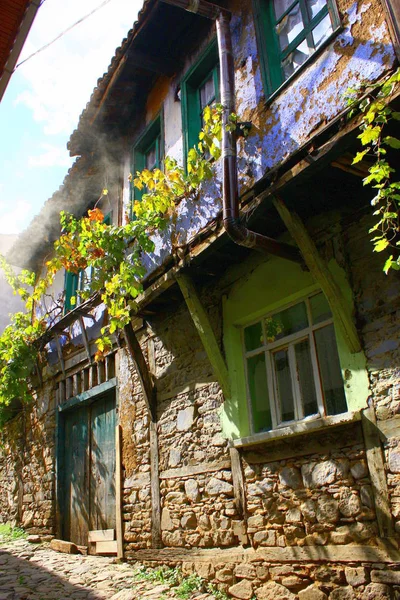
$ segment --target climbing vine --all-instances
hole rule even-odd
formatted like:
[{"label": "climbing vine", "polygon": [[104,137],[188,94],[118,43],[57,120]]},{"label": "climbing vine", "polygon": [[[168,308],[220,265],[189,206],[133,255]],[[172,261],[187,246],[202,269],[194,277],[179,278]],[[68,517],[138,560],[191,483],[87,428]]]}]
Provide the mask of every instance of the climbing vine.
[{"label": "climbing vine", "polygon": [[[369,168],[369,175],[363,180],[363,184],[371,186],[377,192],[370,203],[374,208],[373,216],[377,218],[375,224],[369,232],[374,234],[372,240],[375,252],[381,252],[387,249],[391,251],[389,258],[385,261],[383,269],[386,274],[392,269],[400,270],[400,181],[393,180],[396,172],[394,166],[396,158],[392,152],[400,149],[400,139],[386,134],[388,124],[400,120],[400,112],[394,111],[390,105],[390,100],[399,88],[400,82],[400,68],[394,74],[390,76],[382,83],[366,86],[363,91],[368,93],[357,105],[362,112],[361,132],[358,137],[363,148],[354,158],[353,164],[360,162],[366,157],[373,157],[373,162]],[[350,90],[351,96],[348,101],[352,104],[361,91]]]},{"label": "climbing vine", "polygon": [[[29,378],[36,363],[42,359],[43,334],[63,313],[63,298],[54,298],[48,291],[53,283],[56,273],[62,269],[75,274],[82,273],[90,267],[92,275],[87,285],[79,291],[79,296],[71,299],[71,306],[90,297],[94,292],[98,292],[108,312],[108,320],[97,343],[96,360],[101,360],[112,345],[111,335],[127,325],[136,309],[136,299],[142,290],[142,281],[145,271],[142,262],[142,255],[154,249],[151,233],[165,228],[174,212],[177,201],[183,198],[194,198],[199,194],[202,183],[213,178],[215,169],[215,160],[219,158],[222,133],[222,105],[205,108],[203,115],[203,127],[199,135],[199,143],[188,152],[186,170],[178,165],[177,161],[167,156],[164,162],[164,169],[144,170],[129,177],[133,185],[143,192],[141,202],[134,201],[132,219],[127,214],[125,223],[121,226],[105,224],[104,215],[97,205],[101,198],[109,193],[105,188],[95,207],[80,219],[63,211],[60,216],[62,234],[54,245],[54,252],[45,265],[44,273],[39,276],[29,271],[24,271],[17,276],[1,256],[0,265],[15,293],[25,302],[26,311],[11,316],[11,323],[0,336],[0,405],[8,405],[15,397],[25,400],[30,399]],[[227,127],[233,130],[236,126],[236,115],[231,115]]]}]

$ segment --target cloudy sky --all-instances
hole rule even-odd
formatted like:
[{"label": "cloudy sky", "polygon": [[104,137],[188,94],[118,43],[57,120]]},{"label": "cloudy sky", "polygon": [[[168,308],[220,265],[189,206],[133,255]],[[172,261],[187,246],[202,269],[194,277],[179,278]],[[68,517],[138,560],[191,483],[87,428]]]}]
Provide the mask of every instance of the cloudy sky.
[{"label": "cloudy sky", "polygon": [[[72,161],[66,149],[66,144],[99,78],[107,69],[115,50],[132,26],[142,5],[142,0],[110,0],[107,4],[69,32],[47,49],[30,59],[18,68],[12,77],[0,106],[0,233],[18,233],[24,229],[43,204],[61,184]],[[23,60],[101,4],[105,0],[45,0],[37,15],[19,60]]]}]

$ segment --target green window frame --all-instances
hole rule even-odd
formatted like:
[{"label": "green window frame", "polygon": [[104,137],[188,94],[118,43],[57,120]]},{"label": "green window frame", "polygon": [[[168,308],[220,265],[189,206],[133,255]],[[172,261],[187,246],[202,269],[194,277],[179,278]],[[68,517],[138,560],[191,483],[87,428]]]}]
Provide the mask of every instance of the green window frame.
[{"label": "green window frame", "polygon": [[341,25],[339,13],[336,5],[335,0],[253,0],[258,41],[259,42],[263,79],[267,97],[275,95],[279,89],[299,73],[333,37],[339,30]]},{"label": "green window frame", "polygon": [[[193,66],[185,75],[181,82],[182,126],[185,163],[189,151],[193,146],[197,146],[199,134],[203,124],[202,119],[202,114],[205,107],[210,105],[219,100],[220,91],[219,86],[219,68],[217,43],[215,39],[203,53]],[[213,88],[213,93],[209,94],[205,88],[210,81]]]},{"label": "green window frame", "polygon": [[[162,165],[164,156],[164,147],[163,122],[161,113],[148,125],[135,143],[132,150],[132,173],[135,178],[137,171],[142,172],[146,167],[150,170],[157,168],[162,169]],[[132,183],[131,188],[131,206],[130,217],[134,219],[133,206],[133,201],[140,201],[146,190],[138,190]]]},{"label": "green window frame", "polygon": [[[79,292],[88,288],[90,284],[93,274],[93,267],[89,267],[76,273],[65,271],[64,284],[64,293],[65,297],[64,304],[64,314],[72,310],[80,304]],[[104,218],[104,223],[108,225],[112,224],[112,212],[108,212]],[[76,302],[72,305],[72,298],[76,296]]]},{"label": "green window frame", "polygon": [[242,337],[249,408],[253,434],[268,431],[297,422],[344,413],[348,410],[336,341],[332,313],[322,292],[317,292],[303,298],[272,313],[268,313],[259,320],[242,328]]}]

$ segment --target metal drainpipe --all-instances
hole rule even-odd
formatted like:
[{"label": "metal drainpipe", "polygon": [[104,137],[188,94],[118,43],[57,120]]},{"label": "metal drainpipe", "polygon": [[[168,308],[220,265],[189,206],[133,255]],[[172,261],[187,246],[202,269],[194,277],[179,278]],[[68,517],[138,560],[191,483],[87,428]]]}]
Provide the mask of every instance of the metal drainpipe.
[{"label": "metal drainpipe", "polygon": [[223,165],[223,221],[224,227],[230,238],[239,245],[278,256],[282,258],[301,263],[304,263],[300,253],[295,246],[277,241],[273,239],[250,230],[241,222],[239,214],[239,201],[237,163],[236,133],[225,129],[230,115],[235,112],[235,77],[230,24],[231,13],[224,9],[204,0],[162,0],[165,2],[216,21],[220,67],[221,102],[223,106],[222,157]]}]

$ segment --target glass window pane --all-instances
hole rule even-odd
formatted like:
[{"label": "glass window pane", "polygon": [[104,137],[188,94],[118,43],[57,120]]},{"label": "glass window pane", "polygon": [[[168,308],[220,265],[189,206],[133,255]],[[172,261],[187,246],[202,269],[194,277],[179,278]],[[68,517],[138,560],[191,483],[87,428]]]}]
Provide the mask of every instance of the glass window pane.
[{"label": "glass window pane", "polygon": [[304,28],[301,12],[299,3],[280,21],[280,23],[276,26],[276,30],[278,37],[281,50],[284,50],[296,37]]},{"label": "glass window pane", "polygon": [[323,293],[318,294],[310,298],[310,303],[312,319],[312,324],[317,324],[322,322],[332,317],[329,305]]},{"label": "glass window pane", "polygon": [[252,413],[255,433],[263,431],[269,431],[272,427],[272,423],[267,380],[265,358],[265,352],[256,356],[247,359],[247,370],[248,384],[252,409]]},{"label": "glass window pane", "polygon": [[284,74],[284,78],[286,79],[292,75],[307,59],[309,55],[309,48],[305,39],[294,51],[290,53],[282,63]]},{"label": "glass window pane", "polygon": [[333,31],[331,21],[329,14],[322,19],[322,20],[313,30],[313,37],[314,43],[315,49],[326,40]]},{"label": "glass window pane", "polygon": [[302,330],[308,326],[308,322],[306,306],[304,302],[300,303],[272,316],[265,318],[265,325],[266,329],[267,343],[271,343],[284,337]]},{"label": "glass window pane", "polygon": [[347,411],[347,405],[344,390],[334,330],[333,324],[314,332],[318,359],[324,394],[327,413],[329,415],[339,414]]},{"label": "glass window pane", "polygon": [[294,420],[295,416],[294,407],[294,403],[288,353],[287,349],[278,351],[274,355],[274,365],[276,377],[278,397],[278,404],[280,411],[282,422]]},{"label": "glass window pane", "polygon": [[319,411],[317,401],[316,390],[312,365],[309,338],[300,342],[295,345],[295,353],[296,357],[297,373],[300,389],[303,407],[304,417],[317,414]]},{"label": "glass window pane", "polygon": [[274,0],[274,7],[276,19],[277,20],[286,12],[293,2],[293,0]]},{"label": "glass window pane", "polygon": [[152,170],[156,167],[157,159],[157,146],[156,142],[154,142],[147,152],[145,156],[145,160],[147,170]]},{"label": "glass window pane", "polygon": [[215,98],[215,92],[213,72],[212,71],[207,79],[200,88],[200,103],[201,109],[202,111],[205,107],[213,102]]},{"label": "glass window pane", "polygon": [[245,347],[246,351],[255,350],[263,345],[263,336],[261,323],[259,322],[244,329],[244,335]]},{"label": "glass window pane", "polygon": [[310,20],[311,21],[313,17],[315,17],[327,4],[326,0],[306,0],[307,9]]}]

